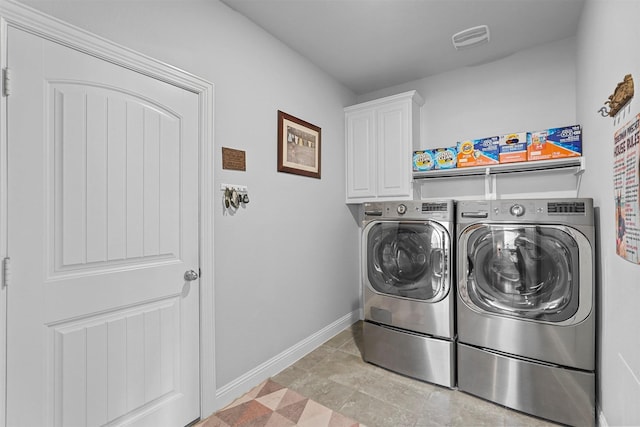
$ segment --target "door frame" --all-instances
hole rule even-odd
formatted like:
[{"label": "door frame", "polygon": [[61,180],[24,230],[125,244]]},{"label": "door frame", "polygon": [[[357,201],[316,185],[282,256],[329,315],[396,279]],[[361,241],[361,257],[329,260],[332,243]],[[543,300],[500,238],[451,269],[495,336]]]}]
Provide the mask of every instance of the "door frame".
[{"label": "door frame", "polygon": [[[214,85],[206,80],[66,23],[13,0],[0,0],[0,69],[5,70],[8,62],[7,41],[7,28],[14,27],[98,58],[168,83],[194,93],[198,95],[199,147],[199,182],[200,188],[199,225],[200,309],[200,415],[203,419],[216,409],[214,297],[214,256],[213,252],[214,232],[213,222],[214,180]],[[8,227],[7,206],[7,166],[7,101],[4,74],[3,70],[1,80],[0,116],[0,261],[11,255],[8,251],[7,234]],[[6,426],[6,376],[7,290],[4,263],[2,263],[0,283],[0,332],[0,385],[0,418],[0,427]]]}]

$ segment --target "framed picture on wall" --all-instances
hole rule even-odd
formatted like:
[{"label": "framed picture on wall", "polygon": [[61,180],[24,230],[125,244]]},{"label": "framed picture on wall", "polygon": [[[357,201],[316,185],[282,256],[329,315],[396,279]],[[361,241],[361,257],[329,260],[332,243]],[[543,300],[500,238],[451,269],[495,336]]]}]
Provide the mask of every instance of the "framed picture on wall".
[{"label": "framed picture on wall", "polygon": [[283,112],[278,110],[278,171],[311,177],[321,179],[321,128]]}]

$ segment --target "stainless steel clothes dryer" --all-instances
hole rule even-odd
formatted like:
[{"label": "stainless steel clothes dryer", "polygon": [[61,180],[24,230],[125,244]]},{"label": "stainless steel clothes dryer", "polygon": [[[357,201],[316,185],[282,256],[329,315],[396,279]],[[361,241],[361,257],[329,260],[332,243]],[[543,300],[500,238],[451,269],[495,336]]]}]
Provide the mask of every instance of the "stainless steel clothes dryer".
[{"label": "stainless steel clothes dryer", "polygon": [[457,315],[458,349],[458,389],[515,409],[563,424],[583,426],[595,425],[595,305],[594,268],[595,236],[592,199],[552,199],[537,200],[458,201],[457,206],[458,254]]},{"label": "stainless steel clothes dryer", "polygon": [[363,339],[364,345],[363,360],[408,376],[448,387],[455,387],[454,302],[452,286],[452,242],[454,213],[452,200],[433,202],[418,201],[370,203],[364,205],[365,224],[363,229],[362,246],[365,318]]}]

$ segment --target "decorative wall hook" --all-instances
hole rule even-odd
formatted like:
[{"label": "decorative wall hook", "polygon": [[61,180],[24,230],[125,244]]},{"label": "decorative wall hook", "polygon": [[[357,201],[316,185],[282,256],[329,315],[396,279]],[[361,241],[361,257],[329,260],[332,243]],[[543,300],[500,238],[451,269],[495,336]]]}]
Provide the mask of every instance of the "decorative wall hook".
[{"label": "decorative wall hook", "polygon": [[634,97],[634,82],[631,74],[627,74],[622,82],[618,83],[613,94],[609,96],[607,101],[605,101],[604,106],[597,111],[604,117],[608,116],[613,117]]},{"label": "decorative wall hook", "polygon": [[610,109],[605,106],[602,106],[597,112],[601,114],[602,117],[606,117],[609,116]]},{"label": "decorative wall hook", "polygon": [[249,203],[248,190],[246,186],[222,184],[221,189],[224,193],[224,202],[225,208],[230,209],[234,211],[238,209],[241,205],[245,205]]}]

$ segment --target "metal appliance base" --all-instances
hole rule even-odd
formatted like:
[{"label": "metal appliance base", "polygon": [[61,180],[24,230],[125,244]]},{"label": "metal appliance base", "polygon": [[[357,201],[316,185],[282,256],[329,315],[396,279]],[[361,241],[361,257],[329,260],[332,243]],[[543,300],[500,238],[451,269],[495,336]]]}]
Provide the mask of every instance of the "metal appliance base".
[{"label": "metal appliance base", "polygon": [[383,326],[366,321],[363,326],[364,360],[371,363],[401,374],[414,378],[450,388],[455,387],[456,373],[455,368],[455,347],[454,342],[413,333]]},{"label": "metal appliance base", "polygon": [[563,424],[578,426],[595,426],[595,373],[564,368],[554,365],[538,363],[534,361],[511,357],[458,343],[458,389],[516,410]]}]

